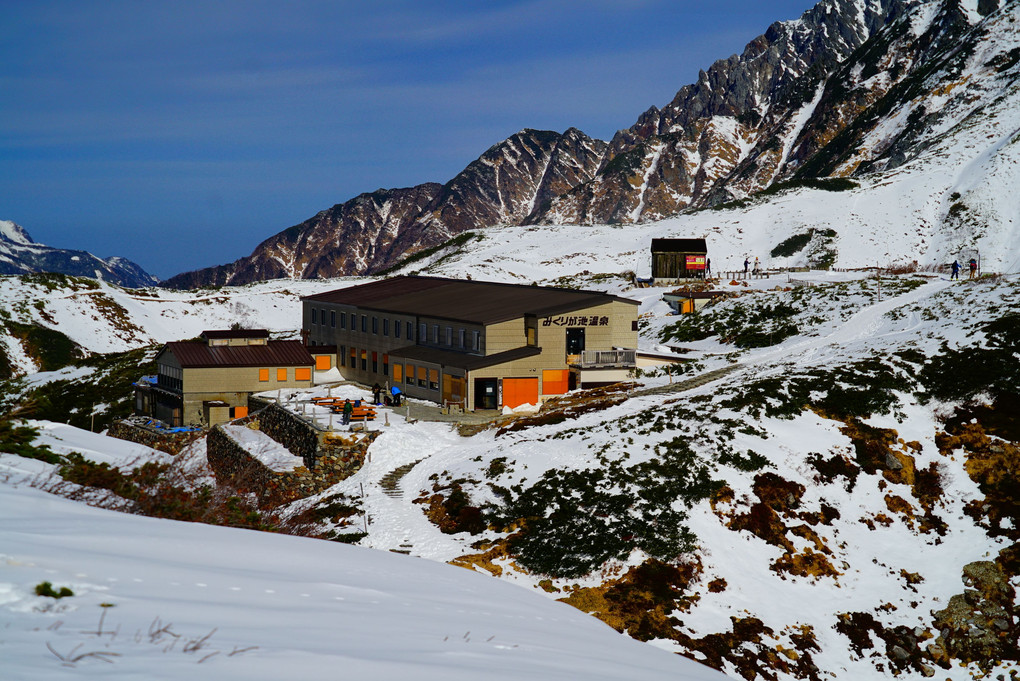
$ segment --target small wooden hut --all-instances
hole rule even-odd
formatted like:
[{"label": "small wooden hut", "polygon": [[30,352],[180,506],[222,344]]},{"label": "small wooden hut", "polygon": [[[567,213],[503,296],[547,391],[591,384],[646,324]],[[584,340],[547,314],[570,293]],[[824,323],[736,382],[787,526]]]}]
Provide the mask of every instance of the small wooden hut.
[{"label": "small wooden hut", "polygon": [[660,238],[652,239],[651,246],[653,284],[660,284],[690,279],[704,279],[708,261],[706,239]]}]

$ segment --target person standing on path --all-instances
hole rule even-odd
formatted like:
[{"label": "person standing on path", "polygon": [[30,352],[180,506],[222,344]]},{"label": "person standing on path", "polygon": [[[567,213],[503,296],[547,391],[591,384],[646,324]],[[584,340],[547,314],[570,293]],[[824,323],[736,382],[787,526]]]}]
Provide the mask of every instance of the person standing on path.
[{"label": "person standing on path", "polygon": [[743,264],[745,277],[747,275],[749,266],[750,263],[748,258],[746,256]]},{"label": "person standing on path", "polygon": [[951,267],[952,269],[951,280],[958,279],[959,277],[960,265],[958,261],[954,260]]},{"label": "person standing on path", "polygon": [[353,412],[353,406],[349,399],[345,399],[342,411],[342,423],[346,426],[350,424],[351,416]]},{"label": "person standing on path", "polygon": [[971,258],[969,262],[969,278],[974,279],[976,274],[977,266],[977,262],[975,258]]}]

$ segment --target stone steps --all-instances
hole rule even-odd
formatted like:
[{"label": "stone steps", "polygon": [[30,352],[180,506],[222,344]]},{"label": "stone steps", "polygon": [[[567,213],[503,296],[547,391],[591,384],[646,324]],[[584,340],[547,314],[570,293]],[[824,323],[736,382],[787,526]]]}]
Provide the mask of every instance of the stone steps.
[{"label": "stone steps", "polygon": [[399,484],[402,478],[419,463],[424,459],[422,459],[403,465],[385,474],[379,483],[388,497],[396,499],[402,498],[402,491]]}]

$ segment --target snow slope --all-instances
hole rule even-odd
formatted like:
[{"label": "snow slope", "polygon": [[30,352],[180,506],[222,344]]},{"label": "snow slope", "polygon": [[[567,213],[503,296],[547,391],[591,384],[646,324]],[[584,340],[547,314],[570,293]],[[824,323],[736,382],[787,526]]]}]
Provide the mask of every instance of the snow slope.
[{"label": "snow slope", "polygon": [[[83,506],[10,481],[38,471],[37,463],[2,454],[0,508],[0,670],[6,679],[118,678],[127,679],[334,679],[338,678],[447,680],[452,679],[721,679],[725,677],[689,660],[641,645],[568,606],[523,593],[520,589],[450,566],[328,542],[131,516]],[[34,595],[35,586],[44,581],[73,590],[75,596],[57,599]]]}]

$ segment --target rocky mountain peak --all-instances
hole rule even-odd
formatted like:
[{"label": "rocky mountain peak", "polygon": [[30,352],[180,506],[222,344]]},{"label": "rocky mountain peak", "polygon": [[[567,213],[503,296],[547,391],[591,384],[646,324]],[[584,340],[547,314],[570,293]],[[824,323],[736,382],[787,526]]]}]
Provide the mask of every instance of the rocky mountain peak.
[{"label": "rocky mountain peak", "polygon": [[102,279],[114,284],[131,288],[141,288],[158,284],[158,280],[147,273],[138,265],[124,258],[114,257],[105,260],[85,251],[59,249],[35,242],[25,229],[12,221],[0,221],[0,275],[13,275],[43,272]]},{"label": "rocky mountain peak", "polygon": [[[1017,4],[996,0],[822,0],[796,20],[776,22],[737,53],[700,71],[697,81],[681,88],[667,105],[648,107],[629,128],[618,131],[607,144],[571,127],[563,133],[525,129],[494,145],[448,182],[360,195],[264,241],[250,256],[231,264],[174,277],[171,285],[245,283],[262,278],[368,274],[385,270],[409,255],[433,248],[466,231],[499,225],[628,223],[660,219],[685,211],[745,198],[786,180],[851,175],[896,167],[924,150],[946,92],[953,91],[955,75],[982,39],[980,21]],[[971,98],[984,96],[978,80],[966,83]],[[1003,68],[1012,68],[1016,61],[1001,55]]]}]

